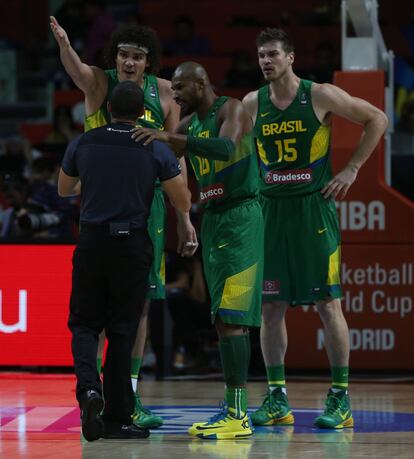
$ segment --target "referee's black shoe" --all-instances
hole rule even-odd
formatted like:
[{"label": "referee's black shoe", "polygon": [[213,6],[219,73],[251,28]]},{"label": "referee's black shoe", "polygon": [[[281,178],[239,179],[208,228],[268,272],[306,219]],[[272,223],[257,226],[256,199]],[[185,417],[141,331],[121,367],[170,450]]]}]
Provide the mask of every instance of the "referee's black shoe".
[{"label": "referee's black shoe", "polygon": [[103,428],[103,423],[100,414],[104,406],[104,402],[100,394],[94,390],[87,390],[84,395],[81,402],[81,413],[82,431],[83,435],[87,441],[94,441],[98,439],[102,436]]},{"label": "referee's black shoe", "polygon": [[130,424],[124,424],[109,422],[105,420],[104,423],[104,427],[102,435],[102,438],[107,439],[141,439],[146,438],[150,435],[150,431],[147,429],[143,429],[139,427],[132,423]]}]

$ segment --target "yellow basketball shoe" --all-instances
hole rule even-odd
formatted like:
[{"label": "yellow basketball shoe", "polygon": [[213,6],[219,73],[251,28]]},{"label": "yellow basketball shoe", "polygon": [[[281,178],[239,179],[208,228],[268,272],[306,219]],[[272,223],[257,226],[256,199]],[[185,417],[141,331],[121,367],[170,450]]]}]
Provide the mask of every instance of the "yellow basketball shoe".
[{"label": "yellow basketball shoe", "polygon": [[228,408],[228,407],[225,401],[221,401],[223,402],[220,402],[220,409],[219,413],[216,414],[206,421],[199,422],[193,423],[190,428],[189,426],[188,433],[191,435],[196,437],[197,433],[196,427],[207,423],[213,421],[219,416],[221,415],[223,411],[227,412]]},{"label": "yellow basketball shoe", "polygon": [[226,404],[223,404],[220,412],[205,422],[201,423],[195,423],[189,428],[188,433],[193,436],[204,439],[217,440],[243,438],[251,436],[253,431],[247,412],[242,418],[237,418],[232,415],[231,411]]}]

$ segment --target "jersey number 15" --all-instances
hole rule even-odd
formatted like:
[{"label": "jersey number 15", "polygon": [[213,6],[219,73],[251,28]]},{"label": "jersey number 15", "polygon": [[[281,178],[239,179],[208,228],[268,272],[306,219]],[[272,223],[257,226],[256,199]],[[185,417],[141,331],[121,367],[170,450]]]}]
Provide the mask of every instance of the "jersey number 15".
[{"label": "jersey number 15", "polygon": [[275,143],[277,147],[277,162],[279,163],[283,161],[289,162],[293,162],[297,159],[298,155],[297,151],[294,145],[296,142],[296,138],[289,138],[291,139],[276,140]]}]

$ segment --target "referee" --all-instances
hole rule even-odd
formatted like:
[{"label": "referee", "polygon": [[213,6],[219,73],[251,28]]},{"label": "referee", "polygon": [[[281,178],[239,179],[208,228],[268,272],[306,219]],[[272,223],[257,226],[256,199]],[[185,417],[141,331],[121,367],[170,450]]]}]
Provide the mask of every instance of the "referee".
[{"label": "referee", "polygon": [[[79,194],[81,183],[80,235],[73,257],[72,287],[68,325],[72,333],[72,351],[77,382],[76,394],[81,410],[82,432],[87,441],[93,441],[99,438],[135,439],[148,437],[150,431],[136,427],[130,418],[134,408],[134,397],[130,377],[130,355],[147,289],[148,275],[152,260],[152,244],[147,232],[147,222],[154,193],[155,180],[159,178],[166,193],[175,207],[182,212],[189,211],[191,195],[182,178],[177,160],[171,150],[161,142],[154,142],[146,146],[131,139],[131,132],[137,118],[143,114],[143,91],[136,83],[126,80],[115,87],[108,102],[108,110],[113,118],[111,123],[83,134],[69,144],[63,159],[58,182],[59,196]],[[99,332],[106,330],[108,346],[104,369],[103,398],[101,381],[96,368],[96,360]]]}]

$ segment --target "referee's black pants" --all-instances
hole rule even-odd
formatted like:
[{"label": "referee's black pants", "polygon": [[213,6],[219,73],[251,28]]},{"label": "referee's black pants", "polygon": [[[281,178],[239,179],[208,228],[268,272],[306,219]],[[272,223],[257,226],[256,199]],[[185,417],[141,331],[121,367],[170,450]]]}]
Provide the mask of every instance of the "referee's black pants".
[{"label": "referee's black pants", "polygon": [[152,244],[146,230],[133,230],[129,236],[116,238],[110,236],[108,226],[83,226],[80,234],[78,243],[73,255],[72,289],[70,303],[70,311],[68,325],[72,333],[72,351],[77,382],[76,395],[80,405],[87,390],[93,389],[102,394],[101,380],[97,371],[96,362],[99,335],[105,328],[108,345],[104,367],[103,393],[105,401],[105,406],[103,416],[104,420],[129,424],[134,407],[134,397],[130,377],[130,363],[132,349],[147,290],[149,270],[152,262]]}]

